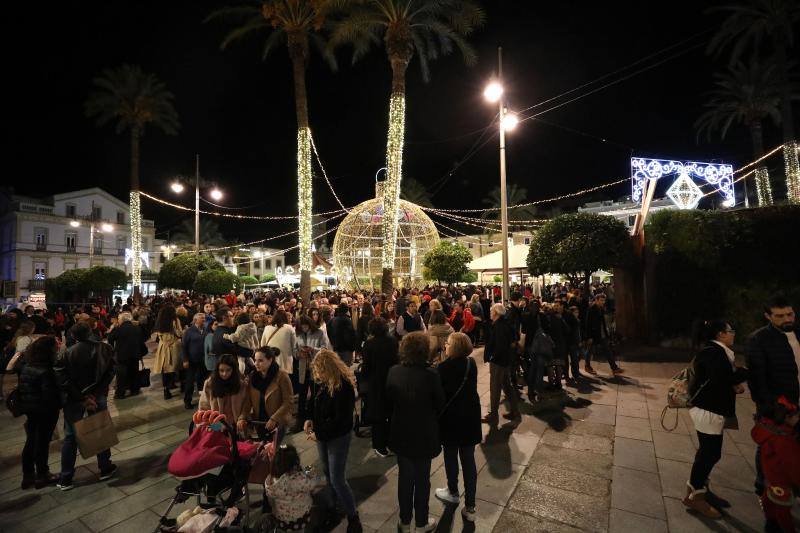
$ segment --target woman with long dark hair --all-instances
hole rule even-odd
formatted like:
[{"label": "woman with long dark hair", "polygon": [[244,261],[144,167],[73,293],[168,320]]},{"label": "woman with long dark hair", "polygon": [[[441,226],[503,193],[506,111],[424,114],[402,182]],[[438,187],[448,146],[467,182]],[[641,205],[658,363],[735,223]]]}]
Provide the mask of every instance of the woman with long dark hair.
[{"label": "woman with long dark hair", "polygon": [[746,370],[735,365],[733,347],[735,331],[726,320],[718,319],[702,322],[696,327],[695,346],[703,346],[693,360],[695,376],[690,388],[693,407],[689,410],[697,435],[699,444],[687,486],[687,492],[683,502],[685,506],[696,511],[709,518],[722,518],[719,508],[730,507],[729,503],[710,492],[708,485],[710,473],[721,457],[723,436],[723,428],[734,427],[736,395],[745,391],[742,384],[746,379]]},{"label": "woman with long dark hair", "polygon": [[182,329],[175,308],[172,304],[165,304],[159,311],[155,324],[155,330],[157,334],[158,344],[153,365],[152,372],[161,373],[164,393],[164,399],[171,399],[172,395],[169,389],[181,367],[181,345]]},{"label": "woman with long dark hair", "polygon": [[214,410],[225,414],[227,420],[231,423],[236,422],[239,431],[244,431],[246,427],[247,413],[245,409],[249,392],[249,386],[240,373],[237,357],[230,354],[225,354],[220,357],[211,376],[205,381],[199,403],[199,410]]},{"label": "woman with long dark hair", "polygon": [[38,489],[56,482],[60,476],[51,474],[48,465],[49,446],[59,415],[61,407],[60,394],[53,367],[58,345],[54,336],[47,335],[36,340],[27,347],[17,366],[20,370],[18,396],[20,409],[26,416],[25,428],[26,439],[22,454],[23,479],[21,485],[22,490],[34,486]]},{"label": "woman with long dark hair", "polygon": [[288,374],[280,368],[276,360],[279,350],[266,346],[262,346],[255,351],[255,371],[250,374],[250,386],[243,413],[250,416],[252,420],[264,423],[258,426],[259,436],[265,438],[267,432],[278,431],[278,441],[281,440],[291,420],[291,405],[293,394],[291,380]]}]

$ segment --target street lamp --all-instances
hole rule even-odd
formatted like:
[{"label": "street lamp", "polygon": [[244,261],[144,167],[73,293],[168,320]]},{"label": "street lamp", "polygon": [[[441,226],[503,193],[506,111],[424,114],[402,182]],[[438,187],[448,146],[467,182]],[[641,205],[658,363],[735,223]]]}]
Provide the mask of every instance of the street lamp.
[{"label": "street lamp", "polygon": [[498,78],[488,84],[484,91],[484,97],[491,103],[498,103],[499,117],[498,128],[499,132],[501,216],[502,246],[502,300],[505,304],[510,295],[508,259],[509,255],[508,244],[508,215],[506,177],[505,132],[513,130],[519,121],[516,115],[508,112],[503,96],[505,92],[502,83],[502,47],[498,47]]},{"label": "street lamp", "polygon": [[76,228],[80,226],[80,222],[77,220],[71,220],[69,223],[70,226],[74,228]]},{"label": "street lamp", "polygon": [[[199,153],[196,156],[195,181],[195,254],[199,254],[200,245],[199,244],[199,226],[200,208],[199,204],[200,200],[200,185],[201,185],[199,169]],[[171,184],[171,190],[179,195],[185,188],[183,181],[189,181],[185,178],[179,177]],[[223,197],[223,193],[215,186],[210,192],[210,195],[214,200],[218,201]]]}]

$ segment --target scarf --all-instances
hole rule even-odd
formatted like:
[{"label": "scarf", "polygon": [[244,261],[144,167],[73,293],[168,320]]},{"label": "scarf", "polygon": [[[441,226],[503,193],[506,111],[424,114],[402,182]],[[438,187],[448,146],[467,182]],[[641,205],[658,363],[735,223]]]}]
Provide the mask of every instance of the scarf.
[{"label": "scarf", "polygon": [[265,377],[262,377],[261,372],[252,372],[250,379],[250,386],[258,390],[260,394],[259,408],[258,411],[258,420],[265,421],[268,419],[265,402],[263,398],[267,389],[276,376],[279,370],[279,366],[274,359],[273,362],[268,369]]}]

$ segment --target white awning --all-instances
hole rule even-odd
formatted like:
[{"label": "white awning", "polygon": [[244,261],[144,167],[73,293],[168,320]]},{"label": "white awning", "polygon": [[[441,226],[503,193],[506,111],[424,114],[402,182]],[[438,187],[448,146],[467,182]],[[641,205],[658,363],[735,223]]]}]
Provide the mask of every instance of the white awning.
[{"label": "white awning", "polygon": [[[469,271],[484,272],[502,272],[502,249],[474,260],[468,264]],[[508,266],[509,270],[527,270],[527,264],[526,262],[529,250],[529,245],[520,244],[516,244],[509,247],[509,257]]]}]

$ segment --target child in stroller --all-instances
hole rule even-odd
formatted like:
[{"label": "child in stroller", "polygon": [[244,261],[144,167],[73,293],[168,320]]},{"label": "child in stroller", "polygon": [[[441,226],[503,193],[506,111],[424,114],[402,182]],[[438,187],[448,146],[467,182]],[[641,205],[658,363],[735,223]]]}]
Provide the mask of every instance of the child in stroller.
[{"label": "child in stroller", "polygon": [[292,445],[281,444],[277,449],[273,458],[271,471],[265,482],[266,495],[270,498],[273,515],[267,531],[273,533],[279,531],[304,531],[310,522],[313,503],[312,494],[326,483],[324,478],[315,477],[311,475],[310,471],[302,469],[297,451]]},{"label": "child in stroller", "polygon": [[[159,521],[156,532],[167,533],[175,532],[246,531],[250,507],[248,481],[253,463],[258,458],[269,460],[274,450],[272,444],[266,445],[240,441],[236,429],[228,424],[224,415],[216,411],[198,411],[193,415],[194,429],[189,438],[177,448],[170,458],[167,470],[182,483],[176,488],[176,494]],[[175,505],[185,502],[193,496],[197,498],[197,512],[180,515],[188,522],[180,523],[169,515]],[[243,509],[238,509],[237,504],[244,499]]]}]

